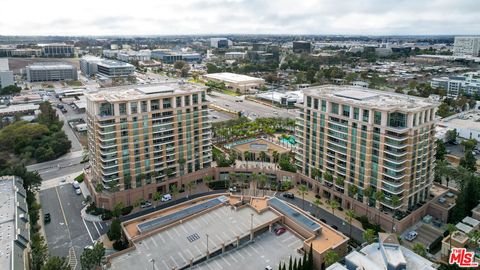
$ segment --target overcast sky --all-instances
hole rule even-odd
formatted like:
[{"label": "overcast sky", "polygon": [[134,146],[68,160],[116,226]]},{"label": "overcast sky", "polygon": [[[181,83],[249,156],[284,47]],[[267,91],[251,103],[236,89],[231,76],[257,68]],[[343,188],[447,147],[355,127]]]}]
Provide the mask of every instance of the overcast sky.
[{"label": "overcast sky", "polygon": [[198,34],[338,34],[381,35],[412,34],[480,34],[480,0],[142,0],[126,1],[92,0],[69,1],[61,0],[26,0],[20,1],[2,0],[0,6],[0,35],[165,35]]}]

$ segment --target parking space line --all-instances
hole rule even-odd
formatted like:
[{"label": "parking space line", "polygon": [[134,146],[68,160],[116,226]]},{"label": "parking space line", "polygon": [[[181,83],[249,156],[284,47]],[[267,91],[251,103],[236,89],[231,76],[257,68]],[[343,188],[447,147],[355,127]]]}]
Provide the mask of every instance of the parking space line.
[{"label": "parking space line", "polygon": [[176,266],[178,269],[178,264],[177,263],[173,257],[174,256],[170,256],[170,258],[172,261]]},{"label": "parking space line", "polygon": [[170,238],[171,240],[175,240],[174,239],[170,233],[169,230],[167,230],[165,231]]},{"label": "parking space line", "polygon": [[282,240],[280,240],[284,243],[292,239],[293,238],[295,238],[295,236],[293,235],[292,235],[287,238]]},{"label": "parking space line", "polygon": [[231,266],[231,265],[225,257],[226,256],[221,256],[222,260],[227,264],[230,266]]},{"label": "parking space line", "polygon": [[145,241],[142,241],[142,245],[143,243],[145,247],[148,251],[150,249],[148,245],[146,240],[148,239],[145,239]]},{"label": "parking space line", "polygon": [[202,256],[202,253],[198,246],[197,245],[193,246],[196,248],[200,256],[201,254]]},{"label": "parking space line", "polygon": [[181,236],[176,227],[173,228],[173,229],[175,233],[176,233],[178,237],[182,237]]},{"label": "parking space line", "polygon": [[300,244],[296,241],[295,241],[291,243],[287,245],[287,246],[291,248],[292,247],[296,245],[298,245]]},{"label": "parking space line", "polygon": [[189,227],[191,231],[195,231],[196,230],[195,227],[190,223],[192,222],[187,222],[189,223],[186,223]]},{"label": "parking space line", "polygon": [[260,254],[260,253],[253,245],[249,246],[256,252],[254,253]]},{"label": "parking space line", "polygon": [[228,236],[223,230],[222,233],[225,237],[225,240],[229,240],[230,236],[229,238],[229,234]]},{"label": "parking space line", "polygon": [[169,269],[170,268],[166,262],[167,261],[163,260],[162,261],[166,268],[164,269]]},{"label": "parking space line", "polygon": [[98,228],[95,223],[94,221],[93,224],[97,232],[99,237],[101,236],[100,232],[99,232]]},{"label": "parking space line", "polygon": [[154,239],[152,237],[151,240],[154,246],[157,247],[158,247],[158,245]]},{"label": "parking space line", "polygon": [[247,249],[249,247],[245,248],[244,250],[247,254],[247,255],[251,257],[252,255],[253,254],[249,253]]},{"label": "parking space line", "polygon": [[185,226],[180,226],[180,228],[186,233],[184,234],[188,234],[188,232],[185,228]]},{"label": "parking space line", "polygon": [[101,223],[102,222],[98,222],[98,226],[99,225],[102,230],[103,228],[103,227]]},{"label": "parking space line", "polygon": [[163,236],[163,234],[158,234],[163,243],[167,244],[166,243],[166,242]]},{"label": "parking space line", "polygon": [[228,255],[233,261],[238,262],[238,260],[231,254],[233,253],[229,253]]},{"label": "parking space line", "polygon": [[219,263],[217,260],[212,261],[221,269],[223,269],[223,268]]},{"label": "parking space line", "polygon": [[216,234],[215,236],[218,240],[219,239],[221,245],[224,241]]},{"label": "parking space line", "polygon": [[242,259],[243,261],[245,258],[241,253],[240,251],[242,250],[237,250],[239,251],[235,253],[238,254]]},{"label": "parking space line", "polygon": [[181,252],[178,252],[179,255],[184,261],[186,264],[188,262],[186,258],[185,258]]},{"label": "parking space line", "polygon": [[88,228],[84,219],[82,217],[82,220],[89,236],[93,244],[94,241],[92,236]]},{"label": "parking space line", "polygon": [[187,249],[184,250],[188,253],[189,253],[189,254],[191,258],[192,259],[196,258],[195,257],[191,251],[187,248]]},{"label": "parking space line", "polygon": [[198,226],[200,227],[201,226],[200,222],[196,219],[193,219],[193,220],[197,225]]}]

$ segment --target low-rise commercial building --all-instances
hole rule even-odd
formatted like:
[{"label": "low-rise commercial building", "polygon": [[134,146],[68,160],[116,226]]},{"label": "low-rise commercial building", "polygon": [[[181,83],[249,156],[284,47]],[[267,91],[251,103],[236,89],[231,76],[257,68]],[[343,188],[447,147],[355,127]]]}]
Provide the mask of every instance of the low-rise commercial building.
[{"label": "low-rise commercial building", "polygon": [[256,98],[257,98],[268,101],[281,106],[291,107],[295,106],[295,104],[299,103],[299,104],[303,102],[303,91],[299,90],[297,91],[279,92],[275,91],[265,92],[257,94],[256,93]]},{"label": "low-rise commercial building", "polygon": [[203,76],[206,80],[211,80],[211,81],[224,83],[227,88],[231,89],[236,90],[243,93],[248,93],[252,89],[258,89],[265,84],[265,79],[238,74],[225,72],[223,73],[215,73],[207,74]]},{"label": "low-rise commercial building", "polygon": [[233,45],[232,41],[226,38],[210,38],[210,47],[224,49],[228,48]]},{"label": "low-rise commercial building", "polygon": [[108,60],[90,56],[84,56],[80,61],[80,68],[82,73],[87,76],[92,76],[98,74],[108,77],[125,77],[133,75],[135,68],[134,66],[128,63],[123,62],[114,60]]},{"label": "low-rise commercial building", "polygon": [[26,192],[23,186],[23,180],[15,176],[2,176],[0,179],[0,200],[2,203],[0,210],[0,263],[2,269],[15,270],[20,270],[29,269],[29,253],[31,248],[30,243],[30,227],[27,203],[26,200]]},{"label": "low-rise commercial building", "polygon": [[38,62],[30,65],[26,67],[27,80],[30,82],[54,81],[71,80],[78,80],[77,68],[70,64],[65,63],[47,62]]},{"label": "low-rise commercial building", "polygon": [[157,50],[153,50],[151,53],[151,57],[154,59],[160,60],[165,63],[169,64],[173,63],[177,61],[196,62],[201,62],[202,58],[200,54],[199,53],[189,52],[176,52],[166,49],[161,49]]},{"label": "low-rise commercial building", "polygon": [[312,51],[312,43],[308,41],[293,41],[293,52],[296,53],[301,53],[310,54]]},{"label": "low-rise commercial building", "polygon": [[116,56],[118,60],[126,62],[137,61],[149,61],[151,58],[151,51],[149,50],[144,50],[136,51],[129,50],[125,51],[119,51]]},{"label": "low-rise commercial building", "polygon": [[14,85],[15,81],[14,83],[13,71],[10,71],[9,68],[8,58],[0,58],[0,89],[11,85]]},{"label": "low-rise commercial building", "polygon": [[436,88],[445,89],[447,92],[447,96],[456,98],[461,92],[471,95],[480,94],[480,76],[479,72],[471,72],[461,75],[451,76],[449,77],[433,78],[430,82],[432,88]]},{"label": "low-rise commercial building", "polygon": [[41,47],[42,52],[43,56],[48,57],[73,57],[75,53],[75,50],[74,45],[62,43],[54,43],[50,44],[40,44],[37,46]]},{"label": "low-rise commercial building", "polygon": [[244,52],[228,52],[226,53],[225,54],[225,59],[227,60],[231,60],[244,59],[246,55],[246,53]]},{"label": "low-rise commercial building", "polygon": [[448,130],[456,129],[459,137],[466,139],[473,139],[480,140],[480,110],[471,110],[464,112],[447,117],[441,120],[438,124],[439,126],[447,129]]}]

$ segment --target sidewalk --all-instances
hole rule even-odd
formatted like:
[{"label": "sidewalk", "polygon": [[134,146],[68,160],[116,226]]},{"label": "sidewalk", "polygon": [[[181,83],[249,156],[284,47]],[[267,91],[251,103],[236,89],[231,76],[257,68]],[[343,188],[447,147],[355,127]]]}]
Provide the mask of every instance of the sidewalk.
[{"label": "sidewalk", "polygon": [[[307,201],[311,203],[309,204],[316,206],[313,202],[317,199],[314,192],[309,190],[307,194],[306,193],[304,197],[305,201]],[[322,197],[320,200],[323,204],[317,205],[321,208],[331,213],[332,213],[332,210],[328,204],[326,199]],[[334,214],[338,217],[344,220],[348,223],[346,220],[347,220],[346,214],[345,212],[349,209],[345,209],[342,211],[338,210],[340,209],[335,209]],[[303,198],[302,197],[298,191],[298,187],[297,187],[290,189],[289,192],[293,193],[296,197],[301,198]],[[354,219],[352,221],[352,225],[359,228],[362,228],[362,225],[358,220]],[[312,213],[315,214],[317,213]]]}]

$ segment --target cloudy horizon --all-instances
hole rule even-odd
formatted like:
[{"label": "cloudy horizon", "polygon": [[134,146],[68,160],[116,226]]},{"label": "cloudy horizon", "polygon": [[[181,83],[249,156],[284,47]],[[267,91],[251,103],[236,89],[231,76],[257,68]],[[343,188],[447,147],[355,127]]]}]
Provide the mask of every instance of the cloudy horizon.
[{"label": "cloudy horizon", "polygon": [[429,1],[415,0],[366,0],[362,1],[316,0],[299,1],[283,0],[272,1],[264,0],[208,0],[158,1],[138,0],[129,4],[118,3],[114,4],[101,1],[84,0],[73,6],[59,0],[37,1],[28,0],[20,10],[17,2],[9,1],[2,3],[2,9],[12,11],[2,15],[0,22],[0,35],[37,35],[42,36],[55,35],[76,36],[187,35],[250,34],[336,35],[480,35],[480,3],[475,0],[433,0]]}]

